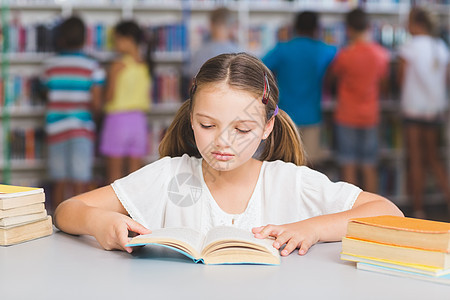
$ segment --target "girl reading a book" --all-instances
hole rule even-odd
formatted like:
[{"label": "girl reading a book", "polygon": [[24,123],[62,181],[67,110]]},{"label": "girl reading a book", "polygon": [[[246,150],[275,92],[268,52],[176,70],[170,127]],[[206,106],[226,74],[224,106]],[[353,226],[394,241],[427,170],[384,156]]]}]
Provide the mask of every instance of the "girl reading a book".
[{"label": "girl reading a book", "polygon": [[131,248],[126,247],[129,231],[147,235],[153,229],[168,227],[189,227],[205,233],[214,226],[227,225],[252,231],[256,238],[274,237],[273,246],[278,249],[286,245],[280,255],[288,255],[297,248],[299,254],[305,254],[311,246],[320,241],[338,241],[345,235],[347,223],[350,218],[381,215],[402,215],[401,211],[390,201],[378,195],[365,192],[353,185],[342,182],[333,183],[324,175],[305,166],[305,157],[299,134],[289,116],[278,108],[278,89],[272,73],[259,59],[244,53],[219,55],[209,60],[203,65],[194,79],[190,94],[190,99],[183,103],[160,145],[160,159],[109,185],[67,200],[58,207],[55,216],[57,228],[72,234],[88,234],[94,236],[105,249],[121,249],[131,252]]}]

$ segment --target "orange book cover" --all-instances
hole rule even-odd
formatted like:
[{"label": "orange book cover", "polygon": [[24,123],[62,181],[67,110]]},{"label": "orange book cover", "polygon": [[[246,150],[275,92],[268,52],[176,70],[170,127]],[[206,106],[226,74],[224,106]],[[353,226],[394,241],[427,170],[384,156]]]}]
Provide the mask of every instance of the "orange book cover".
[{"label": "orange book cover", "polygon": [[352,219],[349,221],[363,224],[391,229],[406,231],[418,232],[425,233],[450,233],[450,223],[435,221],[404,217],[392,216],[386,215],[382,216],[359,218]]},{"label": "orange book cover", "polygon": [[25,159],[28,160],[33,160],[35,159],[34,155],[35,151],[34,129],[27,129],[25,132]]}]

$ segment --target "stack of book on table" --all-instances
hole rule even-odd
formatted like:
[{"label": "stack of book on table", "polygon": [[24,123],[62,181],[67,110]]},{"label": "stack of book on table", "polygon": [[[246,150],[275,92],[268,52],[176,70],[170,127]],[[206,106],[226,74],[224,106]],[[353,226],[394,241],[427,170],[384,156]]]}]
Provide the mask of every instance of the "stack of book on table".
[{"label": "stack of book on table", "polygon": [[381,273],[425,280],[446,284],[450,284],[450,223],[392,216],[380,216],[376,217],[359,218],[351,220],[348,225],[346,237],[342,239],[342,248],[341,259],[356,262],[357,268]]},{"label": "stack of book on table", "polygon": [[41,188],[35,188],[4,185],[0,184],[0,245],[5,246],[27,241],[52,234],[53,230],[51,217],[47,215],[44,204],[45,200],[44,190]]}]

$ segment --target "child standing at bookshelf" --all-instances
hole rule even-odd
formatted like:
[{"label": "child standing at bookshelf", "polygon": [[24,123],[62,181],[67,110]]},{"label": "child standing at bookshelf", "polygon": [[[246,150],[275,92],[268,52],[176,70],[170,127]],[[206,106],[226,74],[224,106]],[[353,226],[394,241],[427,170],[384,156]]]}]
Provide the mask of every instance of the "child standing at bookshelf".
[{"label": "child standing at bookshelf", "polygon": [[122,21],[114,27],[114,43],[116,50],[120,53],[120,58],[113,62],[109,71],[106,93],[105,118],[103,125],[100,144],[100,152],[107,157],[107,181],[111,182],[142,167],[142,159],[147,153],[148,144],[147,121],[147,113],[150,108],[150,102],[151,72],[152,64],[149,45],[147,45],[145,60],[140,53],[141,46],[144,42],[144,33],[135,21]]},{"label": "child standing at bookshelf", "polygon": [[428,166],[435,176],[438,183],[442,189],[450,210],[450,189],[449,178],[446,172],[439,153],[439,133],[445,123],[445,115],[448,105],[446,97],[446,74],[449,63],[449,52],[444,42],[440,39],[434,36],[434,23],[429,13],[422,8],[416,7],[410,11],[408,28],[412,36],[411,40],[399,49],[399,73],[401,89],[401,107],[404,120],[404,126],[408,155],[409,190],[413,201],[413,216],[421,218],[426,218],[423,206],[423,194],[425,179],[425,172]]},{"label": "child standing at bookshelf", "polygon": [[183,73],[190,85],[191,84],[191,80],[197,73],[202,64],[209,59],[223,53],[233,53],[240,52],[238,45],[235,43],[233,35],[235,26],[234,22],[235,22],[231,11],[225,7],[220,7],[213,10],[209,15],[209,36],[208,40],[204,42],[198,50],[193,53],[188,62],[184,67]]},{"label": "child standing at bookshelf", "polygon": [[[278,107],[278,90],[274,77],[267,67],[258,59],[245,53],[220,55],[209,60],[202,66],[193,82],[189,99],[183,104],[160,145],[161,159],[109,185],[65,201],[58,209],[55,217],[58,228],[72,234],[88,234],[94,236],[105,249],[122,249],[131,252],[131,248],[126,247],[129,231],[145,234],[150,232],[147,228],[154,229],[166,227],[189,227],[206,234],[214,226],[227,225],[253,231],[256,238],[276,237],[273,246],[278,249],[286,243],[281,255],[287,255],[297,248],[302,256],[314,244],[320,241],[339,241],[345,234],[349,218],[380,215],[403,215],[395,205],[383,197],[363,191],[356,186],[343,182],[333,183],[326,176],[303,165],[304,161],[303,149],[297,129],[287,114]],[[267,140],[258,159],[252,158],[262,139]]]},{"label": "child standing at bookshelf", "polygon": [[363,187],[368,191],[377,192],[377,176],[376,167],[378,152],[378,132],[377,128],[379,121],[379,95],[382,82],[387,77],[389,68],[389,55],[386,50],[368,39],[369,20],[367,15],[362,9],[355,9],[347,14],[346,19],[347,32],[349,44],[339,52],[331,68],[331,73],[337,78],[337,105],[335,113],[337,148],[338,161],[342,166],[342,174],[344,181],[357,184],[358,172],[361,168],[363,177]]},{"label": "child standing at bookshelf", "polygon": [[47,99],[46,128],[48,144],[48,163],[49,177],[53,182],[52,201],[51,210],[55,209],[67,195],[66,189],[73,188],[73,194],[79,194],[86,191],[92,178],[92,169],[94,157],[94,148],[95,126],[92,117],[92,112],[100,110],[102,87],[105,75],[97,62],[82,52],[85,40],[85,24],[79,17],[71,17],[63,21],[57,28],[55,39],[58,54],[48,59],[44,62],[42,79],[47,89]]},{"label": "child standing at bookshelf", "polygon": [[321,109],[323,81],[326,71],[336,54],[336,47],[323,43],[317,39],[319,28],[319,17],[316,12],[304,11],[296,15],[294,30],[296,35],[291,41],[279,43],[262,58],[263,62],[275,73],[280,89],[280,107],[288,113],[299,128],[307,155],[309,163],[313,164],[322,158],[320,142],[320,127],[322,120],[322,107]]}]

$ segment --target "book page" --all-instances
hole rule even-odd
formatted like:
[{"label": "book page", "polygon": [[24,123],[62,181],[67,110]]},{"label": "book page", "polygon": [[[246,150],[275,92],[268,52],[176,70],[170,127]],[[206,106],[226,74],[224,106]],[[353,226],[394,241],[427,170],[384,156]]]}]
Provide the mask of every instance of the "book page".
[{"label": "book page", "polygon": [[182,243],[186,244],[192,247],[197,253],[201,252],[202,244],[203,246],[204,236],[200,232],[193,229],[187,228],[163,228],[161,229],[152,230],[152,234],[140,235],[132,239],[130,243],[138,243],[142,241],[145,243],[158,243],[166,245],[174,246],[174,241],[178,241]]},{"label": "book page", "polygon": [[275,256],[279,256],[278,250],[273,247],[273,239],[258,239],[254,237],[253,233],[249,230],[245,230],[229,226],[219,226],[211,229],[206,236],[204,244],[204,250],[209,246],[215,243],[224,242],[243,242],[242,245],[244,248],[248,243],[248,246],[255,245],[262,247]]}]

